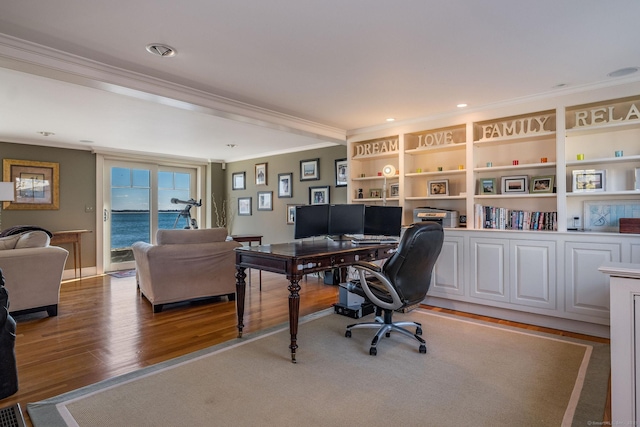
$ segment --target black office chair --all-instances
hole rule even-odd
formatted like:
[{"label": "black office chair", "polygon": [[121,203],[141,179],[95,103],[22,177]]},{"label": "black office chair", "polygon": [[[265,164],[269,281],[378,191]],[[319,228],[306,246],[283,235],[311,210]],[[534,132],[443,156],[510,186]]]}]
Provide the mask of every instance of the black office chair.
[{"label": "black office chair", "polygon": [[[415,338],[420,343],[419,352],[426,353],[426,343],[420,336],[422,332],[421,324],[416,322],[392,322],[393,311],[407,312],[417,307],[426,296],[431,283],[433,268],[442,248],[444,235],[442,227],[437,223],[424,222],[414,224],[404,232],[396,252],[381,266],[368,262],[359,262],[353,266],[357,270],[359,279],[346,284],[348,290],[365,298],[376,306],[376,321],[348,325],[344,336],[351,337],[351,330],[357,328],[375,328],[379,329],[371,343],[370,355],[377,355],[377,344],[383,336],[389,337],[391,332],[396,331],[404,335]],[[404,326],[416,327],[415,335],[403,327]]]}]

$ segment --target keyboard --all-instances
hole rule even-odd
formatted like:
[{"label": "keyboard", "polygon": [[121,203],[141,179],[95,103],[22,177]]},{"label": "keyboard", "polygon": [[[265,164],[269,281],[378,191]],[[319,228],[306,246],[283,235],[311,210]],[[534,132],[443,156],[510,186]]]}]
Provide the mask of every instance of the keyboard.
[{"label": "keyboard", "polygon": [[370,245],[391,244],[398,243],[398,239],[386,238],[355,238],[351,240],[352,243],[358,245]]}]

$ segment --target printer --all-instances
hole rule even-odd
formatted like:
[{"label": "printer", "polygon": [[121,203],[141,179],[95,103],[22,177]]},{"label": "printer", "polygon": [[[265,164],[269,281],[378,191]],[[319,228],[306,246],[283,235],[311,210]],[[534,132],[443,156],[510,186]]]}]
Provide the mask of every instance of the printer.
[{"label": "printer", "polygon": [[458,228],[458,212],[453,210],[439,209],[427,207],[420,207],[413,210],[414,217],[413,219],[414,223],[427,221],[440,223],[443,228]]}]

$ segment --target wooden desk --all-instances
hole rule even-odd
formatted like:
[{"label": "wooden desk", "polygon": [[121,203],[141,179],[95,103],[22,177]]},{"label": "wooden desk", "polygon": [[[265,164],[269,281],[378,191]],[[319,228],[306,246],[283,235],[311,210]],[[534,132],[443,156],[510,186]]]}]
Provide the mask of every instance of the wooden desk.
[{"label": "wooden desk", "polygon": [[62,231],[54,232],[50,242],[51,245],[57,245],[69,243],[73,244],[74,273],[75,277],[78,277],[77,271],[79,268],[80,278],[82,277],[81,272],[82,265],[81,260],[81,240],[82,234],[92,232],[89,230],[71,230],[67,231]]},{"label": "wooden desk", "polygon": [[[230,235],[234,240],[238,242],[243,243],[247,242],[251,247],[252,242],[257,242],[258,246],[262,245],[262,235],[246,234],[241,235]],[[262,270],[259,270],[259,289],[261,292],[261,278],[262,278],[261,274]],[[249,276],[249,285],[251,285],[251,276]]]},{"label": "wooden desk", "polygon": [[238,321],[238,337],[242,337],[245,296],[245,268],[254,268],[277,273],[284,274],[289,282],[288,289],[290,293],[288,299],[291,342],[290,346],[292,363],[296,363],[297,336],[299,313],[299,282],[304,275],[334,268],[349,266],[358,261],[371,261],[390,257],[395,251],[397,244],[371,245],[354,245],[349,241],[333,241],[327,239],[323,240],[255,246],[245,246],[236,248],[236,301]]}]

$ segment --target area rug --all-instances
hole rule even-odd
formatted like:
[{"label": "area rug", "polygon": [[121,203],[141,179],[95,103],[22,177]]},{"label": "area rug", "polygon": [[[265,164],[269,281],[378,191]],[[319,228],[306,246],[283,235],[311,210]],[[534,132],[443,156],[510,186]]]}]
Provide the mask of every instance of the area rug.
[{"label": "area rug", "polygon": [[351,338],[344,337],[344,327],[354,320],[325,310],[301,320],[298,336],[298,364],[290,362],[288,324],[257,333],[27,406],[35,426],[226,426],[380,426],[385,425],[422,426],[585,425],[602,420],[609,372],[609,346],[525,331],[419,310],[396,316],[422,322],[428,353],[420,355],[416,344],[405,337],[393,335],[380,341],[377,357],[367,354],[374,330],[356,329]]},{"label": "area rug", "polygon": [[112,277],[119,278],[124,278],[133,277],[137,274],[135,269],[131,269],[129,270],[124,270],[109,272],[107,274]]}]

